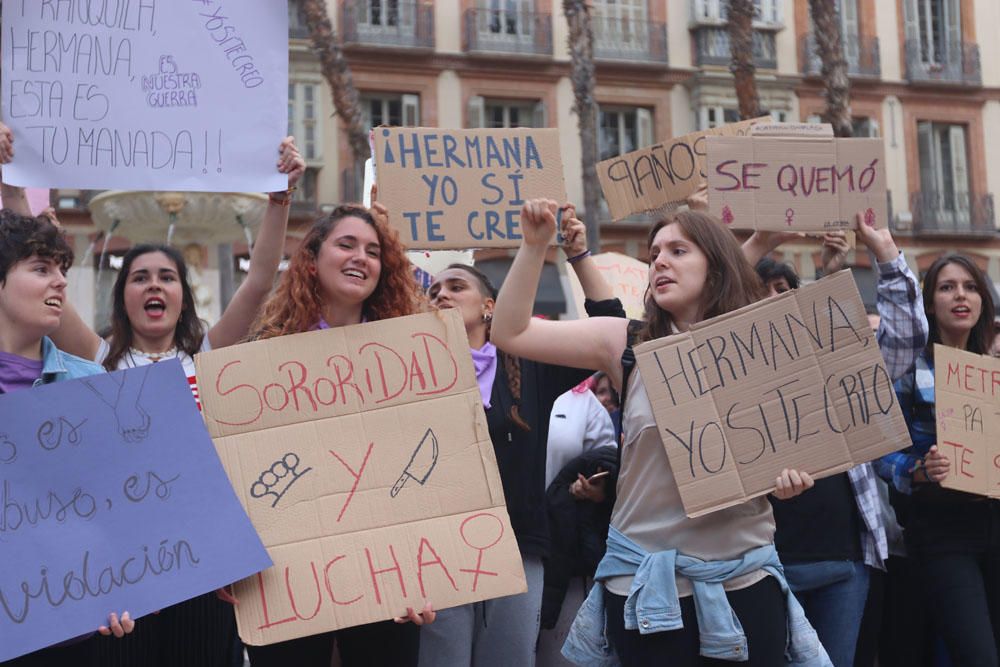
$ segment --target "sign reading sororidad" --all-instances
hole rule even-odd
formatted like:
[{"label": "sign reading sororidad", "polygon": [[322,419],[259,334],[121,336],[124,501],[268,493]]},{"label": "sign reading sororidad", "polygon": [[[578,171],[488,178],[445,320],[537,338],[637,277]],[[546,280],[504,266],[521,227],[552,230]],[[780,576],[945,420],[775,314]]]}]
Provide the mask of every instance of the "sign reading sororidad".
[{"label": "sign reading sororidad", "polygon": [[130,370],[104,374],[0,395],[0,551],[4,562],[0,572],[0,662],[91,632],[108,623],[108,612],[128,610],[134,619],[216,589],[271,565],[269,557],[229,484],[204,425],[179,362],[174,360]]},{"label": "sign reading sororidad", "polygon": [[634,214],[647,212],[682,203],[705,182],[706,137],[714,135],[725,136],[745,136],[753,125],[771,119],[762,117],[684,135],[656,145],[634,151],[601,162],[596,166],[599,180],[613,218],[617,221]]},{"label": "sign reading sororidad", "polygon": [[688,333],[669,336],[636,347],[636,356],[687,515],[696,517],[769,492],[783,467],[801,470],[822,478],[907,446],[910,441],[895,393],[850,272],[843,271],[809,285],[693,326]]},{"label": "sign reading sororidad", "polygon": [[[707,141],[709,211],[727,225],[739,229],[807,231],[826,231],[854,228],[856,214],[861,213],[864,224],[878,228],[888,227],[888,211],[883,143],[881,139],[842,139],[806,132],[797,136],[708,137]],[[791,125],[794,131],[805,130],[811,126]]]},{"label": "sign reading sororidad", "polygon": [[16,158],[4,168],[4,180],[15,185],[91,189],[229,191],[273,191],[287,188],[286,178],[275,169],[278,147],[287,126],[288,13],[285,2],[225,2],[221,0],[137,0],[110,2],[13,0],[3,5],[2,78],[3,119],[16,136]]},{"label": "sign reading sororidad", "polygon": [[526,584],[516,541],[511,528],[464,327],[457,311],[447,311],[270,339],[198,355],[196,361],[204,414],[223,464],[276,566],[235,585],[240,636],[249,644],[262,645],[404,615],[407,607],[422,608],[428,599],[438,609],[526,591]]},{"label": "sign reading sororidad", "polygon": [[934,348],[936,417],[939,451],[950,459],[949,475],[940,484],[945,487],[995,498],[1000,497],[1000,440],[996,437],[1000,430],[1000,359],[936,344]]},{"label": "sign reading sororidad", "polygon": [[558,129],[510,129],[460,130],[417,128],[375,128],[375,145],[378,200],[389,208],[391,220],[407,247],[416,249],[517,248],[521,244],[520,211],[526,200],[542,197],[566,202],[566,194]]}]

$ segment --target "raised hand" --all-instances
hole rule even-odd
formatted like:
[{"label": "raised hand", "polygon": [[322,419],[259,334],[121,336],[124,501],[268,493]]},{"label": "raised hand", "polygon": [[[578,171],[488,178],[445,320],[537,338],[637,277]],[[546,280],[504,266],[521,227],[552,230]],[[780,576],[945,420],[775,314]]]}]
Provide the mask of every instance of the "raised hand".
[{"label": "raised hand", "polygon": [[558,208],[557,202],[547,199],[534,199],[528,201],[523,205],[520,220],[524,244],[534,246],[547,246],[556,232],[556,216]]},{"label": "raised hand", "polygon": [[888,228],[877,229],[866,224],[863,219],[863,214],[859,212],[856,216],[856,230],[859,240],[872,251],[878,262],[885,263],[893,261],[899,255],[899,251]]},{"label": "raised hand", "polygon": [[821,256],[821,265],[825,275],[830,275],[842,269],[846,263],[847,254],[850,248],[844,231],[833,231],[824,234]]},{"label": "raised hand", "polygon": [[288,175],[288,189],[296,187],[305,170],[305,163],[296,146],[294,137],[288,136],[282,142],[279,148],[279,157],[277,165],[279,172]]}]

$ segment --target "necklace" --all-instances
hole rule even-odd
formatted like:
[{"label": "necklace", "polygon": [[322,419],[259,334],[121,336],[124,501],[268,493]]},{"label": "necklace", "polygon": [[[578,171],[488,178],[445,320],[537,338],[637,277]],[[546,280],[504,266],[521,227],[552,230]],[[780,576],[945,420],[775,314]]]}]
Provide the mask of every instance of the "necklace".
[{"label": "necklace", "polygon": [[176,357],[177,355],[177,350],[176,346],[163,352],[155,353],[151,353],[136,349],[137,348],[130,348],[130,355],[148,359],[154,363],[164,359]]}]

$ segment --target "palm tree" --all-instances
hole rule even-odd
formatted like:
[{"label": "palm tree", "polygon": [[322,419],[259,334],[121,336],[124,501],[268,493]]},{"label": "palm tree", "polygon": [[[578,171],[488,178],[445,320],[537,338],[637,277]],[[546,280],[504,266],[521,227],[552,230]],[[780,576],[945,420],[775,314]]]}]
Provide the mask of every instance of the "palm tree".
[{"label": "palm tree", "polygon": [[740,116],[744,120],[760,116],[760,107],[755,78],[756,67],[753,58],[753,19],[755,15],[755,8],[753,0],[728,0],[728,30],[732,57],[730,69],[733,75]]},{"label": "palm tree", "polygon": [[328,14],[325,0],[296,0],[302,17],[309,31],[313,46],[320,60],[321,70],[331,90],[334,106],[340,119],[355,161],[354,170],[358,175],[362,173],[364,163],[371,154],[367,130],[364,126],[359,94],[354,85],[352,73],[338,41]]},{"label": "palm tree", "polygon": [[836,136],[849,137],[853,135],[851,116],[849,109],[850,82],[848,75],[848,67],[844,51],[841,23],[837,8],[838,0],[809,0],[809,9],[811,14],[817,55],[821,63],[821,73],[826,93],[826,108],[821,117],[823,121],[832,124]]},{"label": "palm tree", "polygon": [[597,122],[598,112],[595,96],[595,82],[596,78],[593,51],[593,33],[589,4],[584,0],[563,0],[563,8],[569,27],[568,41],[571,58],[571,81],[575,99],[573,109],[578,118],[578,125],[582,148],[582,162],[585,218],[589,248],[594,251],[599,248],[599,227],[600,193],[596,167],[598,160]]}]

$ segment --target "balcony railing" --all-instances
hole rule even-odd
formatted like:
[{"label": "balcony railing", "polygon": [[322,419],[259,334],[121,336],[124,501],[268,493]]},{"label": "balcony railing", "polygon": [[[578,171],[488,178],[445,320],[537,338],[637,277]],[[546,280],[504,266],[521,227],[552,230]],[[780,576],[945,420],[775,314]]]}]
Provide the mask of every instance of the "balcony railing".
[{"label": "balcony railing", "polygon": [[666,24],[633,19],[595,16],[592,20],[592,26],[594,38],[594,58],[601,60],[634,61],[656,63],[668,63]]},{"label": "balcony railing", "polygon": [[954,43],[945,48],[943,53],[931,55],[919,39],[906,39],[905,45],[907,80],[916,83],[950,83],[962,85],[978,86],[982,84],[982,77],[980,55],[978,44],[964,43]]},{"label": "balcony railing", "polygon": [[552,15],[497,9],[473,8],[465,12],[465,37],[466,51],[472,53],[496,53],[530,55],[552,55]]},{"label": "balcony railing", "polygon": [[434,21],[433,6],[420,1],[410,0],[347,0],[343,3],[341,28],[342,38],[345,45],[415,48],[434,48]]},{"label": "balcony railing", "polygon": [[945,197],[941,193],[933,191],[921,191],[910,195],[910,208],[913,219],[913,231],[917,234],[992,236],[1000,234],[996,224],[993,194]]},{"label": "balcony railing", "polygon": [[[726,27],[708,26],[700,26],[693,29],[695,40],[696,62],[699,66],[711,65],[726,66],[730,64],[732,58],[729,35]],[[774,32],[764,32],[755,29],[753,35],[753,59],[756,66],[762,69],[777,69],[776,41]]]},{"label": "balcony railing", "polygon": [[[854,77],[871,77],[876,78],[880,76],[880,65],[879,42],[877,37],[861,36],[853,34],[843,36],[844,52],[848,67],[848,75]],[[804,74],[808,76],[821,76],[822,64],[816,50],[816,43],[814,33],[809,33],[800,40],[801,48],[800,61],[802,65]]]}]

